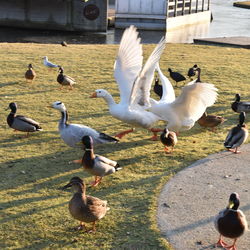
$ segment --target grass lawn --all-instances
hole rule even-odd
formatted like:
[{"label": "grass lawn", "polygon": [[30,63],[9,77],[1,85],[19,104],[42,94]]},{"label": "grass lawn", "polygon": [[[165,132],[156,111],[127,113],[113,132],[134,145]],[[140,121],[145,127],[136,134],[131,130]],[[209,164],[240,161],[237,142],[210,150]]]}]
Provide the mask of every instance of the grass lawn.
[{"label": "grass lawn", "polygon": [[[97,225],[97,232],[93,235],[71,229],[79,223],[71,217],[68,211],[68,202],[73,193],[59,190],[74,176],[80,176],[88,183],[94,178],[85,172],[79,165],[69,164],[70,160],[81,158],[83,151],[67,147],[59,137],[57,127],[60,116],[58,111],[46,107],[57,99],[64,102],[69,112],[70,122],[84,124],[112,135],[129,127],[110,116],[104,99],[94,99],[88,98],[94,90],[100,88],[106,89],[119,101],[118,89],[113,77],[113,65],[118,45],[71,45],[65,48],[60,45],[28,44],[16,44],[2,43],[0,46],[1,62],[0,87],[1,91],[0,105],[1,109],[0,140],[0,193],[1,249],[167,249],[171,248],[157,229],[156,212],[158,194],[165,183],[176,173],[193,162],[213,153],[223,150],[223,142],[229,129],[238,122],[238,115],[232,111],[230,106],[236,92],[240,93],[243,100],[250,100],[249,60],[250,50],[235,48],[181,44],[168,44],[162,56],[160,65],[166,76],[168,67],[185,74],[190,67],[197,63],[202,69],[201,79],[205,82],[214,83],[219,90],[219,97],[214,106],[207,109],[208,113],[224,116],[227,120],[215,133],[195,125],[190,131],[182,132],[178,138],[178,143],[172,155],[166,155],[160,142],[149,141],[151,134],[145,130],[139,129],[123,138],[118,145],[99,145],[94,152],[118,161],[123,169],[115,174],[105,177],[100,185],[95,188],[87,187],[88,194],[107,200],[111,209]],[[15,101],[18,105],[18,113],[28,116],[40,122],[43,131],[32,134],[27,138],[19,138],[20,132],[14,133],[6,122],[8,103]],[[73,91],[57,89],[61,86],[56,82],[57,70],[48,71],[42,63],[42,58],[45,54],[53,62],[63,66],[66,74],[75,78],[78,84]],[[31,84],[25,83],[24,75],[28,63],[32,63],[37,75],[35,82]],[[144,45],[145,57],[149,56],[155,45]],[[176,94],[180,93],[180,88],[176,88]],[[163,123],[158,124],[163,127]]]}]

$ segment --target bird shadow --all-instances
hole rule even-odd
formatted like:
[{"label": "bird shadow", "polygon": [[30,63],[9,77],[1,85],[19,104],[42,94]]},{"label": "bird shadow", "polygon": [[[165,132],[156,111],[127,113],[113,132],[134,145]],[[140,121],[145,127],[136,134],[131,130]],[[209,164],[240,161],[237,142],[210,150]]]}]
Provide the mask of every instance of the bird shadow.
[{"label": "bird shadow", "polygon": [[9,82],[5,83],[0,83],[0,88],[7,87],[5,86],[10,86],[18,84],[18,82]]}]

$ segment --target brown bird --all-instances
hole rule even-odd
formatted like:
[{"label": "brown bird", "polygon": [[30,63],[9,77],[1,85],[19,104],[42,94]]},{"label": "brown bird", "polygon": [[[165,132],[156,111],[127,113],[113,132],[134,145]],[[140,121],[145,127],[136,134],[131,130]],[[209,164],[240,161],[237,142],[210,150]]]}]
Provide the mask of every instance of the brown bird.
[{"label": "brown bird", "polygon": [[[165,128],[160,136],[160,139],[163,145],[164,145],[164,149],[166,153],[172,153],[175,145],[177,144],[177,138],[176,133]],[[171,147],[171,151],[169,151],[169,147]]]},{"label": "brown bird", "polygon": [[[84,182],[81,178],[77,177],[73,177],[68,184],[63,187],[63,190],[72,187],[74,188],[75,192],[73,196],[69,202],[69,211],[73,218],[80,221],[80,225],[75,229],[80,230],[84,228],[85,228],[86,232],[95,232],[96,230],[95,225],[97,221],[101,219],[105,216],[107,211],[110,209],[107,205],[107,201],[106,200],[102,200],[96,197],[86,195],[86,186]],[[93,223],[93,225],[91,229],[87,229],[84,223]]]},{"label": "brown bird", "polygon": [[210,115],[207,114],[207,112],[204,112],[201,118],[197,121],[200,126],[203,127],[207,128],[211,128],[212,131],[215,131],[215,127],[223,123],[225,120],[222,116]]},{"label": "brown bird", "polygon": [[[232,193],[230,196],[228,206],[223,210],[219,212],[214,221],[215,227],[219,233],[220,235],[218,242],[217,241],[216,246],[221,246],[229,250],[236,250],[236,246],[235,245],[238,238],[244,234],[244,233],[248,228],[248,226],[246,218],[242,211],[238,209],[240,204],[239,197],[240,196],[236,193]],[[230,238],[234,240],[233,245],[229,246],[223,241],[222,237],[225,237]]]},{"label": "brown bird", "polygon": [[28,69],[25,74],[26,82],[28,83],[30,81],[32,83],[36,76],[36,74],[32,66],[32,64],[29,64],[28,67]]}]

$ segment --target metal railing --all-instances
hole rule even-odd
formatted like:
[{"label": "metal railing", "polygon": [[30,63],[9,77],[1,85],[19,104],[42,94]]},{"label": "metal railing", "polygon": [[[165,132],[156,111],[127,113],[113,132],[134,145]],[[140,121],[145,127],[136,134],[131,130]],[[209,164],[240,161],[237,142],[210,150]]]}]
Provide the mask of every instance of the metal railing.
[{"label": "metal railing", "polygon": [[167,3],[167,17],[174,17],[184,15],[206,11],[210,9],[210,0],[168,0]]}]

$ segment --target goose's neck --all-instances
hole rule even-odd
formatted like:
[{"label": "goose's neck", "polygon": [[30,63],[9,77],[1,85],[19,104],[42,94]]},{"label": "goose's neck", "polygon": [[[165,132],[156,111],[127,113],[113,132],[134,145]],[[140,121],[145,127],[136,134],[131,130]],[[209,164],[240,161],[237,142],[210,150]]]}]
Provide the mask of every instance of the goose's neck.
[{"label": "goose's neck", "polygon": [[64,127],[68,125],[67,121],[68,123],[68,113],[65,109],[65,111],[61,111],[61,120],[59,122],[59,127]]},{"label": "goose's neck", "polygon": [[111,106],[116,104],[112,96],[110,95],[112,94],[107,93],[104,97],[103,95],[103,99],[107,102],[108,106]]}]

